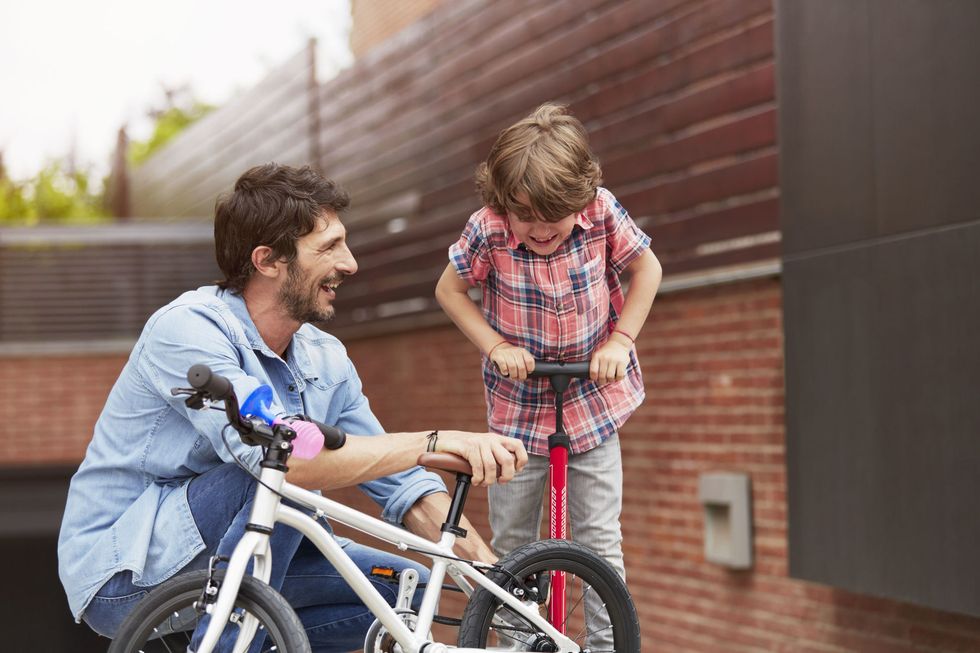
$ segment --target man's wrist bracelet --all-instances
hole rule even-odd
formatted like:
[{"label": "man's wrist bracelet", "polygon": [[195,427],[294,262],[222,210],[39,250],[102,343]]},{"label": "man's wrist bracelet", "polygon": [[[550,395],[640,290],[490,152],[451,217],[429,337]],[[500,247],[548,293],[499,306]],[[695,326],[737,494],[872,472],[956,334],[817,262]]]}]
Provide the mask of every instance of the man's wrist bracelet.
[{"label": "man's wrist bracelet", "polygon": [[435,452],[438,439],[438,430],[433,430],[435,431],[430,432],[426,437],[428,441],[426,449],[426,452]]}]

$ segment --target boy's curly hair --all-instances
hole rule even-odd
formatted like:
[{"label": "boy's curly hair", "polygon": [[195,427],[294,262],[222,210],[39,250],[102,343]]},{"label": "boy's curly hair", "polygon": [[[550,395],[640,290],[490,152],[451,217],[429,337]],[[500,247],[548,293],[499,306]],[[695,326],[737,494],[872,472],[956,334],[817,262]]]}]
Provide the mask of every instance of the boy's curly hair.
[{"label": "boy's curly hair", "polygon": [[[502,131],[491,149],[486,161],[477,168],[476,181],[484,203],[500,215],[511,213],[521,219],[530,219],[535,216],[554,222],[580,211],[595,199],[595,190],[601,182],[601,169],[589,147],[587,133],[581,122],[570,114],[564,105],[546,103],[537,108],[531,115]],[[525,193],[528,205],[521,203],[516,197]]]}]

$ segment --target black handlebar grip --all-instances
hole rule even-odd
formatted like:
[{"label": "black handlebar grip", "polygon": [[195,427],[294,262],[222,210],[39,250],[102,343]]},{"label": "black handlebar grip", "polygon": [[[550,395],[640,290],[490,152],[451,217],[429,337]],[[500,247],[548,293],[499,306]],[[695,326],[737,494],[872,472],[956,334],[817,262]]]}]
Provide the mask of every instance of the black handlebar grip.
[{"label": "black handlebar grip", "polygon": [[302,420],[310,422],[316,425],[324,436],[324,448],[331,450],[340,449],[346,442],[346,433],[341,429],[337,427],[327,425],[308,416],[302,416]]},{"label": "black handlebar grip", "polygon": [[569,363],[539,362],[536,361],[534,369],[530,374],[531,377],[549,377],[557,375],[565,375],[570,377],[586,379],[590,377],[589,370],[590,363],[588,361],[584,362]]},{"label": "black handlebar grip", "polygon": [[233,387],[230,381],[226,377],[213,373],[209,367],[203,364],[195,364],[188,370],[187,377],[188,381],[192,387],[199,391],[206,393],[213,399],[220,400],[226,399],[229,395],[233,393]]}]

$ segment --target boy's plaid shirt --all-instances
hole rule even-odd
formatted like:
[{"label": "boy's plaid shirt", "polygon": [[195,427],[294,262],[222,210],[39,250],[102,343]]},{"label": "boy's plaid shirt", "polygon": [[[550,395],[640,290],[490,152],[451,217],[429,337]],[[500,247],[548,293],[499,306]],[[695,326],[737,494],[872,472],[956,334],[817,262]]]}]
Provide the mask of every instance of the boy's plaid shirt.
[{"label": "boy's plaid shirt", "polygon": [[[650,245],[650,238],[639,229],[610,191],[599,187],[595,200],[576,216],[576,225],[568,239],[546,258],[529,251],[510,230],[508,219],[485,207],[471,216],[460,239],[449,248],[449,257],[460,278],[472,286],[482,285],[483,312],[491,327],[512,344],[527,349],[536,360],[574,362],[587,360],[607,339],[618,321],[625,300],[618,275]],[[564,399],[564,425],[571,441],[572,454],[590,450],[614,434],[644,399],[644,387],[634,347],[625,379],[599,387],[593,381],[573,379]],[[548,455],[547,438],[555,429],[554,396],[546,377],[515,382],[501,375],[485,355],[482,362],[490,430],[521,439],[531,454]]]}]

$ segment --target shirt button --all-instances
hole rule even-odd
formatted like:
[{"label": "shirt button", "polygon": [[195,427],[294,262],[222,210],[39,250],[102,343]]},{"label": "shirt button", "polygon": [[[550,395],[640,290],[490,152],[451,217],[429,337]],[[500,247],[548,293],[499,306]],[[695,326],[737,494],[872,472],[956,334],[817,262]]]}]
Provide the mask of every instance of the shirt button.
[{"label": "shirt button", "polygon": [[292,392],[296,390],[296,386],[291,384],[288,386],[288,390]]}]

